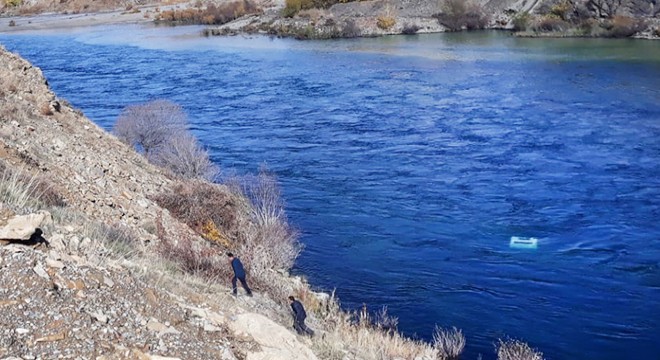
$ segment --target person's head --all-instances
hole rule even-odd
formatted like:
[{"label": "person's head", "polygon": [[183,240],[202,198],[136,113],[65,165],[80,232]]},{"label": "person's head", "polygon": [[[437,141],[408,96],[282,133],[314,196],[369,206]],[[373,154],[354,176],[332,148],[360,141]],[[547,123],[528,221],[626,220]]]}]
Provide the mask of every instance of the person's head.
[{"label": "person's head", "polygon": [[295,301],[295,297],[293,296],[289,296],[288,298],[289,302],[293,303],[291,302]]},{"label": "person's head", "polygon": [[234,258],[234,254],[230,252],[228,252],[227,255],[229,259],[233,259]]},{"label": "person's head", "polygon": [[34,232],[34,235],[39,236],[40,236],[44,233],[43,232],[40,228],[36,228]]}]

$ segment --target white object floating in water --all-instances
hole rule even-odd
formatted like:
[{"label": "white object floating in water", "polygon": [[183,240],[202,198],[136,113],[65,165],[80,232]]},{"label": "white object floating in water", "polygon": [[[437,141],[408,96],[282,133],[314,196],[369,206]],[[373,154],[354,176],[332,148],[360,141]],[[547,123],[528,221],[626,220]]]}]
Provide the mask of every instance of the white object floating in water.
[{"label": "white object floating in water", "polygon": [[512,248],[527,249],[536,249],[537,247],[538,239],[534,237],[524,237],[512,236],[510,240],[510,247]]}]

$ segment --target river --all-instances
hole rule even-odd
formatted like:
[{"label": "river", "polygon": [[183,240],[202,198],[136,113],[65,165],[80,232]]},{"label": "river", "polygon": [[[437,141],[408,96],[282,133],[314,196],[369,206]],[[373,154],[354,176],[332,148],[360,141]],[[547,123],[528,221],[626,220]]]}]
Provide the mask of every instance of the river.
[{"label": "river", "polygon": [[[551,359],[660,359],[660,75],[660,42],[638,40],[566,39],[518,39],[501,32],[420,35],[314,42],[259,37],[200,37],[198,27],[158,28],[127,25],[20,34],[0,34],[0,43],[41,67],[53,90],[108,130],[124,106],[162,97],[181,104],[190,117],[194,131],[226,174],[253,172],[263,163],[279,176],[292,222],[299,228],[306,248],[295,268],[320,289],[336,289],[344,307],[354,309],[365,303],[374,310],[386,305],[404,333],[429,340],[435,325],[460,327],[467,336],[466,359],[494,359],[494,341],[507,336],[527,341]],[[537,250],[509,248],[510,236],[538,237]]]}]

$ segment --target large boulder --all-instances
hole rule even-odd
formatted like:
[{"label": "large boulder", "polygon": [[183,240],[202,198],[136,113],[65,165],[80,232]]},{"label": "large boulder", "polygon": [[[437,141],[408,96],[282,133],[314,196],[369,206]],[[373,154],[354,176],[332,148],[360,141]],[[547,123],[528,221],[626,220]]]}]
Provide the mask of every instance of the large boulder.
[{"label": "large boulder", "polygon": [[16,215],[8,219],[5,224],[0,224],[0,240],[28,240],[35,231],[36,228],[41,228],[52,223],[52,217],[50,213],[45,211],[41,211],[36,213],[27,215]]},{"label": "large boulder", "polygon": [[247,360],[317,360],[317,358],[311,350],[304,344],[293,333],[282,326],[262,315],[254,313],[244,313],[236,316],[234,321],[230,321],[228,324],[231,330],[236,334],[246,334],[252,337],[261,347],[261,351],[254,353],[248,353]]}]

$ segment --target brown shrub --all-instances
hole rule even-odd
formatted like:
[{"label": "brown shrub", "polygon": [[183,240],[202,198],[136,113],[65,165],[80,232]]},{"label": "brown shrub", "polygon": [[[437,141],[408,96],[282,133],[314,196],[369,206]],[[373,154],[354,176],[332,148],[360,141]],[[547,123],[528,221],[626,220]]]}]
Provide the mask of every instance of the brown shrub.
[{"label": "brown shrub", "polygon": [[388,30],[396,24],[396,20],[392,16],[382,15],[384,16],[379,16],[377,19],[377,25],[380,29],[384,30]]},{"label": "brown shrub", "polygon": [[173,234],[168,233],[164,228],[162,222],[162,214],[158,214],[156,221],[156,229],[159,240],[157,250],[160,256],[171,261],[178,266],[181,271],[190,274],[198,276],[210,281],[216,281],[227,278],[230,274],[230,268],[224,260],[221,249],[198,242],[194,241],[190,234],[183,231]]},{"label": "brown shrub", "polygon": [[313,0],[285,0],[285,6],[282,10],[282,16],[287,17],[292,17],[299,13],[302,10],[310,9],[314,7]]},{"label": "brown shrub", "polygon": [[201,181],[188,181],[178,183],[171,189],[153,198],[160,206],[170,211],[171,215],[180,220],[208,240],[221,243],[226,242],[233,242],[238,236],[238,227],[236,215],[237,211],[236,199],[222,186]]},{"label": "brown shrub", "polygon": [[222,4],[220,5],[210,4],[205,8],[191,8],[180,10],[172,10],[164,11],[157,15],[156,21],[160,23],[182,24],[193,24],[220,25],[234,20],[240,17],[250,14],[259,13],[261,10],[256,4],[249,0],[242,0]]},{"label": "brown shrub", "polygon": [[50,116],[54,114],[52,111],[49,103],[45,103],[41,106],[40,111],[40,113],[45,116]]},{"label": "brown shrub", "polygon": [[610,37],[620,38],[629,37],[634,35],[639,32],[643,31],[647,28],[647,24],[644,19],[634,18],[626,16],[619,16],[615,16],[605,25],[608,31],[606,35]]}]

